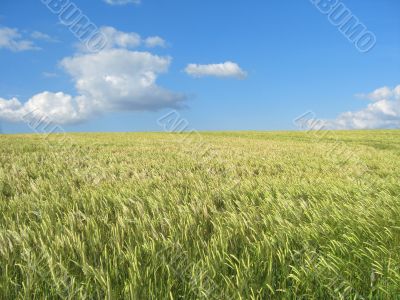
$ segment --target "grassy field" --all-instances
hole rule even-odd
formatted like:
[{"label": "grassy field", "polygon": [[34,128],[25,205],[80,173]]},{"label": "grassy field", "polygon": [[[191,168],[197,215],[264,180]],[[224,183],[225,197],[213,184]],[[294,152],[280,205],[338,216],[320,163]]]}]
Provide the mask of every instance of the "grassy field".
[{"label": "grassy field", "polygon": [[0,299],[366,299],[400,299],[400,131],[313,132],[246,132],[187,134],[152,133],[43,135],[0,135]]}]

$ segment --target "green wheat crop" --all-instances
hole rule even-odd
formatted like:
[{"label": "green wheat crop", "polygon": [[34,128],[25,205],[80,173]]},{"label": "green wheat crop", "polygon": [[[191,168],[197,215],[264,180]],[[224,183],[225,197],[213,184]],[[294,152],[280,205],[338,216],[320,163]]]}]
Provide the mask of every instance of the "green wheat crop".
[{"label": "green wheat crop", "polygon": [[400,299],[400,130],[340,132],[319,136],[305,132],[256,132],[204,133],[191,137],[186,134],[150,133],[43,135],[0,135],[0,299]]}]

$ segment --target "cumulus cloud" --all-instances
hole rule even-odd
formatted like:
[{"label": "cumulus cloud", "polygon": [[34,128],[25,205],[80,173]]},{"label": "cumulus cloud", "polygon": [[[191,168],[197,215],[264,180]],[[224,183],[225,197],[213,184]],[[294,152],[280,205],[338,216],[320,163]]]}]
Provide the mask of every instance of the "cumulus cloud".
[{"label": "cumulus cloud", "polygon": [[386,99],[391,97],[393,94],[393,93],[392,89],[386,86],[385,87],[379,88],[372,92],[368,94],[358,94],[359,97],[362,98],[374,101],[378,101],[382,99]]},{"label": "cumulus cloud", "polygon": [[365,129],[388,128],[400,128],[400,84],[394,88],[384,87],[377,89],[371,93],[358,95],[371,101],[364,109],[353,112],[346,112],[341,114],[334,120],[330,120],[326,121],[326,127],[333,129]]},{"label": "cumulus cloud", "polygon": [[107,3],[107,4],[114,5],[120,5],[133,4],[137,4],[141,3],[141,0],[105,0],[103,1]]},{"label": "cumulus cloud", "polygon": [[61,124],[77,122],[81,121],[85,118],[86,108],[82,97],[73,98],[72,96],[65,94],[61,92],[55,93],[45,91],[36,95],[31,98],[23,105],[16,97],[9,100],[0,98],[0,118],[12,122],[21,122],[25,116],[32,115],[38,118],[43,118],[45,117],[54,120]]},{"label": "cumulus cloud", "polygon": [[2,48],[10,50],[16,52],[18,52],[30,50],[36,50],[40,49],[31,41],[23,38],[21,34],[18,30],[14,28],[4,27],[0,27],[0,49]]},{"label": "cumulus cloud", "polygon": [[76,123],[84,121],[96,115],[113,111],[153,111],[164,108],[180,108],[186,99],[184,94],[173,92],[157,85],[157,77],[167,72],[171,63],[171,58],[159,56],[143,51],[133,51],[124,47],[135,45],[133,35],[126,36],[109,27],[109,35],[113,37],[110,42],[113,47],[110,46],[97,53],[77,53],[73,56],[64,58],[59,64],[73,80],[77,92],[75,97],[62,92],[54,93],[48,91],[35,95],[23,104],[17,99],[0,99],[0,118],[16,122],[21,121],[24,115],[31,113],[36,117],[47,117],[60,124]]},{"label": "cumulus cloud", "polygon": [[76,88],[79,93],[95,101],[94,106],[101,110],[154,110],[165,107],[177,107],[185,98],[183,95],[171,92],[160,87],[156,84],[156,80],[159,75],[167,72],[171,61],[170,57],[162,57],[154,55],[148,52],[131,51],[126,49],[112,49],[93,54],[77,55],[77,56],[64,59],[61,64],[66,71],[71,75],[75,82]]},{"label": "cumulus cloud", "polygon": [[228,62],[217,64],[200,65],[198,64],[190,64],[186,67],[185,72],[189,75],[195,77],[202,77],[209,76],[231,78],[243,79],[247,77],[247,73],[241,69],[238,64],[230,61],[226,61]]}]

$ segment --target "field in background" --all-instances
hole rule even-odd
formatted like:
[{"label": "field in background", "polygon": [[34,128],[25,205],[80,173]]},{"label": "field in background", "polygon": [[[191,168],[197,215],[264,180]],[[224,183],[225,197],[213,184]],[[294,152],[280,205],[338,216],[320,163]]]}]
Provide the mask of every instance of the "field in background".
[{"label": "field in background", "polygon": [[7,299],[119,299],[362,299],[400,299],[400,131],[354,131],[322,135],[303,132],[264,132],[203,133],[198,135],[158,133],[53,135],[47,138],[39,135],[0,135],[0,299]]}]

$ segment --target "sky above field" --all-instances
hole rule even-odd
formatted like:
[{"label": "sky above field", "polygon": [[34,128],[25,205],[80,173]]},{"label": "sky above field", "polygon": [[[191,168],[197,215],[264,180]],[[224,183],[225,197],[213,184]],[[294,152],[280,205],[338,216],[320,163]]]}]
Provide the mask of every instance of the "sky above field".
[{"label": "sky above field", "polygon": [[3,133],[31,132],[36,130],[29,118],[44,119],[58,125],[57,130],[74,131],[164,131],[158,120],[173,111],[177,119],[185,120],[188,130],[284,130],[301,129],[297,121],[304,114],[322,122],[326,128],[343,129],[400,128],[400,0],[321,0],[250,0],[200,0],[95,0],[91,1],[47,0],[0,0],[0,126]]}]

